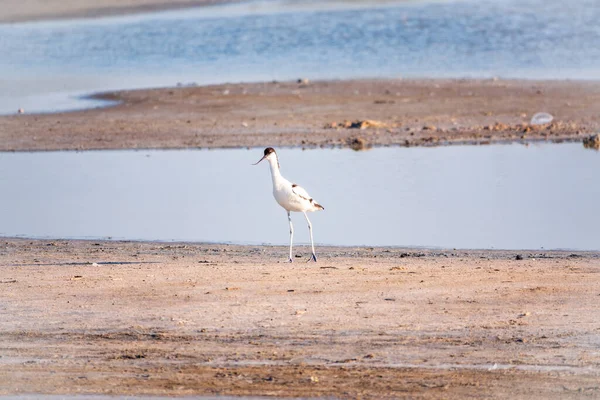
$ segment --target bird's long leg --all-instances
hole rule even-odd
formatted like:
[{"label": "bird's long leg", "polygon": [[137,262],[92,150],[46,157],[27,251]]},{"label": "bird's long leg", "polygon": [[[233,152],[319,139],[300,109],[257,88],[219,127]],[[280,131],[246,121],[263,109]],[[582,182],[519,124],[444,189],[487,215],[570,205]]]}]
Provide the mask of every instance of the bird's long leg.
[{"label": "bird's long leg", "polygon": [[293,234],[293,226],[290,213],[289,211],[287,212],[290,229],[290,243],[289,256],[289,260],[288,260],[290,263],[293,262],[292,253]]},{"label": "bird's long leg", "polygon": [[317,262],[317,258],[315,252],[313,238],[312,229],[312,225],[306,213],[307,212],[303,212],[305,217],[308,224],[309,231],[310,235],[312,252],[312,256],[311,257],[307,262],[309,261],[313,261]]}]

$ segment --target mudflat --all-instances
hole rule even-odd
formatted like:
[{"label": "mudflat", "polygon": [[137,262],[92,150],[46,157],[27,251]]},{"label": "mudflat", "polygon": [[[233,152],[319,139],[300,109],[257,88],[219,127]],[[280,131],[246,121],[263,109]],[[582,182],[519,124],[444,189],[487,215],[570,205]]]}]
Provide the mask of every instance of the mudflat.
[{"label": "mudflat", "polygon": [[[199,87],[182,87],[105,93],[95,96],[120,103],[110,107],[63,113],[34,115],[25,114],[0,117],[0,150],[69,150],[147,148],[212,148],[285,146],[322,147],[347,146],[359,149],[382,145],[425,146],[464,143],[483,144],[516,141],[581,141],[600,128],[600,84],[596,82],[481,80],[394,80],[309,81],[232,84]],[[547,112],[555,116],[551,124],[531,125],[530,120],[537,112]]]},{"label": "mudflat", "polygon": [[55,394],[205,395],[330,396],[345,398],[576,398],[600,396],[600,307],[600,253],[432,250],[385,248],[318,248],[319,263],[305,263],[310,251],[299,246],[295,263],[285,263],[287,248],[204,244],[5,239],[0,244],[0,394],[36,393]]}]

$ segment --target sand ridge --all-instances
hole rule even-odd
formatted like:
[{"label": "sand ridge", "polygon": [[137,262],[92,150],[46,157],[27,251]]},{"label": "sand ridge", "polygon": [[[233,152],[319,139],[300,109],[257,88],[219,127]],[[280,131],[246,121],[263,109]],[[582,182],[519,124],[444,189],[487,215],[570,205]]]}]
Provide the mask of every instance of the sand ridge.
[{"label": "sand ridge", "polygon": [[[216,148],[286,146],[307,147],[352,147],[358,149],[388,145],[423,146],[541,141],[582,141],[600,128],[600,84],[594,82],[485,80],[395,80],[311,81],[256,83],[123,91],[97,95],[101,98],[120,101],[119,105],[99,109],[51,114],[31,114],[0,116],[0,151],[73,150],[145,148]],[[536,112],[549,112],[555,117],[550,125],[533,126],[528,123]]]}]

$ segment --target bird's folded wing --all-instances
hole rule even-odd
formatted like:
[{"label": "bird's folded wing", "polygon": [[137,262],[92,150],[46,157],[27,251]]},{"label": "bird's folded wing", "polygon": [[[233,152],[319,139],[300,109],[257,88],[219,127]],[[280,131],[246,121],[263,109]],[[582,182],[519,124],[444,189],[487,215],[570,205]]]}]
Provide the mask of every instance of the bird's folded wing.
[{"label": "bird's folded wing", "polygon": [[306,190],[296,184],[292,184],[292,192],[298,196],[308,201],[312,201],[312,199],[310,195],[306,192]]}]

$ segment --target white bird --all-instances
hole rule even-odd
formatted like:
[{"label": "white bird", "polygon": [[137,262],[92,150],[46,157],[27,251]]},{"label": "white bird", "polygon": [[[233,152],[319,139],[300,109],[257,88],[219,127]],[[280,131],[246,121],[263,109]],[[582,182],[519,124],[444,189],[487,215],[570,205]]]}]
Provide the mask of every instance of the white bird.
[{"label": "white bird", "polygon": [[302,212],[307,220],[311,240],[312,256],[308,261],[317,261],[314,247],[311,223],[306,213],[308,211],[315,211],[324,210],[324,207],[319,204],[301,187],[290,182],[281,175],[279,163],[277,155],[273,148],[269,147],[264,150],[264,155],[255,165],[266,159],[269,162],[273,185],[273,194],[277,203],[287,211],[290,230],[290,237],[289,262],[293,262],[292,256],[293,234],[293,227],[290,212]]}]

